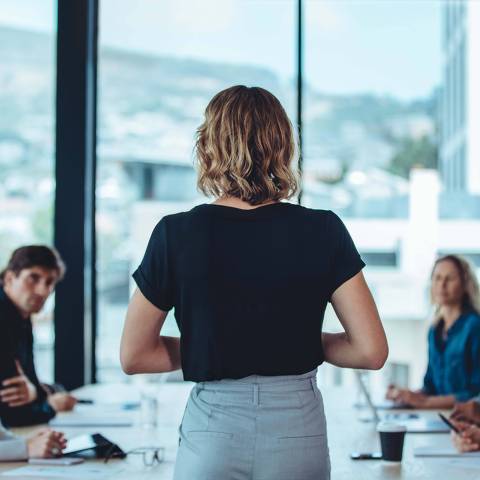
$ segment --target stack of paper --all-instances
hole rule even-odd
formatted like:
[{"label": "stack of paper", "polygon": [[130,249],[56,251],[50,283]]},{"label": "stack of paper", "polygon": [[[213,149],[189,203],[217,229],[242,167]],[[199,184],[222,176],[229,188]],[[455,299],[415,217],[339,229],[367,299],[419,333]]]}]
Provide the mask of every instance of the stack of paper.
[{"label": "stack of paper", "polygon": [[132,412],[125,411],[119,407],[110,407],[104,408],[92,405],[77,405],[73,411],[59,414],[49,422],[52,427],[125,427],[132,426],[134,422],[134,417]]},{"label": "stack of paper", "polygon": [[414,455],[418,457],[455,457],[472,458],[476,458],[480,457],[480,452],[475,452],[461,453],[456,450],[452,445],[446,445],[444,446],[438,446],[418,447],[414,449]]}]

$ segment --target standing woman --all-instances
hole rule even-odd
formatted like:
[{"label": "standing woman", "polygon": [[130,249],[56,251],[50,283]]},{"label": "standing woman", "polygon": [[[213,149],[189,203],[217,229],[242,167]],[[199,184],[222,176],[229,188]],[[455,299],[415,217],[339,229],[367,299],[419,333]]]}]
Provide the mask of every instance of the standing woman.
[{"label": "standing woman", "polygon": [[[213,203],[200,205],[187,212],[166,216],[155,227],[142,262],[133,276],[138,286],[129,305],[121,346],[121,365],[127,374],[165,372],[182,368],[186,380],[197,382],[191,393],[180,429],[180,441],[174,480],[233,479],[317,480],[330,478],[330,466],[322,398],[316,384],[316,369],[324,360],[340,367],[380,369],[386,360],[388,347],[376,307],[361,271],[364,265],[344,224],[332,211],[316,210],[281,201],[292,197],[297,189],[297,180],[291,169],[295,148],[292,126],[281,104],[270,92],[258,87],[234,86],[218,93],[207,106],[204,123],[199,127],[196,145],[199,190],[216,198]],[[323,316],[328,300],[332,303],[345,331],[337,334],[322,333]],[[160,335],[167,312],[175,307],[175,315],[181,335],[180,339]]]},{"label": "standing woman", "polygon": [[436,308],[434,323],[428,333],[428,365],[421,391],[412,391],[391,386],[387,393],[387,398],[418,408],[450,409],[457,402],[463,402],[480,394],[480,297],[478,283],[474,272],[467,260],[457,255],[445,255],[436,260],[431,274],[431,299]]}]

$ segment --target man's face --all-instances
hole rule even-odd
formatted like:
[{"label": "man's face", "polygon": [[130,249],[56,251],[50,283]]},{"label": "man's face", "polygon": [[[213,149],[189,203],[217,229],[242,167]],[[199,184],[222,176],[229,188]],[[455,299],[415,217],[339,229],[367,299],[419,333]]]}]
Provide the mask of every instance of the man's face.
[{"label": "man's face", "polygon": [[54,289],[58,279],[58,272],[55,270],[48,270],[41,267],[34,266],[21,270],[17,275],[12,271],[6,271],[4,279],[4,288],[5,292],[13,303],[17,306],[23,316],[27,317],[41,310],[45,302]]}]

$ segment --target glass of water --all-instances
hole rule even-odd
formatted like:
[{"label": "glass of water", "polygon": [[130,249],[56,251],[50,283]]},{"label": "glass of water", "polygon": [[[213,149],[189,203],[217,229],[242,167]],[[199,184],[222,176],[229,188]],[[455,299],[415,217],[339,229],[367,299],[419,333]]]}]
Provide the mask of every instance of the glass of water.
[{"label": "glass of water", "polygon": [[157,428],[158,406],[157,390],[154,385],[143,385],[141,391],[140,419],[141,425],[145,428]]}]

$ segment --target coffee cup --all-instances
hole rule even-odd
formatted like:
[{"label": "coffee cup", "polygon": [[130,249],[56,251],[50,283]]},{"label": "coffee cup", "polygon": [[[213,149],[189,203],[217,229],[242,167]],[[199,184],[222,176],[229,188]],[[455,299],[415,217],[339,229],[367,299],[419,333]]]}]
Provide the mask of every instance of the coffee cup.
[{"label": "coffee cup", "polygon": [[406,431],[406,427],[403,425],[391,422],[380,422],[377,427],[380,437],[381,450],[382,454],[382,459],[387,462],[391,462],[398,463],[402,460],[404,441]]}]

